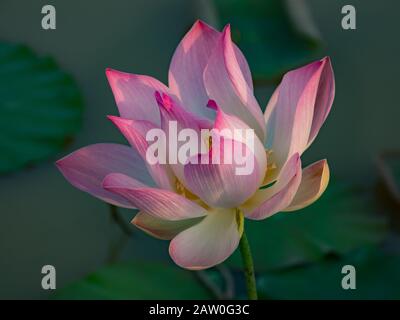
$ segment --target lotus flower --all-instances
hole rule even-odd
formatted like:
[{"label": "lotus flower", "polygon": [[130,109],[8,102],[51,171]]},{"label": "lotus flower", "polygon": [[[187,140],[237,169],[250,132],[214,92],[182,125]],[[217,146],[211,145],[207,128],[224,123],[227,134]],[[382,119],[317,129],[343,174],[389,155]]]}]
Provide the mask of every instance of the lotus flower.
[{"label": "lotus flower", "polygon": [[[140,209],[131,223],[154,237],[170,240],[169,253],[174,262],[183,268],[197,270],[212,267],[224,261],[235,251],[242,236],[244,219],[262,220],[280,211],[292,211],[306,207],[318,199],[327,187],[329,176],[327,161],[321,160],[302,169],[300,157],[315,139],[331,108],[334,96],[334,75],[328,57],[287,73],[273,94],[263,114],[254,94],[251,74],[245,58],[237,46],[232,42],[229,24],[221,33],[201,21],[197,21],[179,44],[173,56],[169,71],[169,87],[149,76],[125,73],[110,69],[105,71],[121,116],[108,116],[129,142],[130,146],[107,143],[91,145],[78,150],[58,161],[57,166],[68,181],[77,188],[116,206]],[[238,164],[191,163],[181,164],[160,163],[150,164],[146,159],[146,152],[150,146],[146,136],[150,129],[159,128],[167,132],[169,121],[177,121],[179,129],[190,128],[197,131],[204,129],[253,129],[255,133],[254,148],[245,154],[255,163],[251,174],[239,175],[234,171]],[[215,148],[210,148],[206,153],[188,154],[189,159],[210,157]],[[233,139],[233,144],[243,148],[249,147],[243,139]]]}]

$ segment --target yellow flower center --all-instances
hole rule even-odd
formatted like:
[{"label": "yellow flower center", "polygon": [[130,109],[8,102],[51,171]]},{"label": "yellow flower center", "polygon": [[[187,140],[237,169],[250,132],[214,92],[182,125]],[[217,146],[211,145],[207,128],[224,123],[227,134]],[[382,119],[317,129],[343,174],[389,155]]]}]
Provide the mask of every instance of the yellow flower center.
[{"label": "yellow flower center", "polygon": [[208,207],[199,197],[198,198],[195,194],[191,193],[176,177],[175,182],[175,189],[178,194],[197,203],[205,208],[209,208]]},{"label": "yellow flower center", "polygon": [[264,186],[269,184],[275,181],[277,177],[278,169],[276,164],[273,159],[273,151],[268,149],[266,149],[267,161],[267,168],[266,172],[262,185]]}]

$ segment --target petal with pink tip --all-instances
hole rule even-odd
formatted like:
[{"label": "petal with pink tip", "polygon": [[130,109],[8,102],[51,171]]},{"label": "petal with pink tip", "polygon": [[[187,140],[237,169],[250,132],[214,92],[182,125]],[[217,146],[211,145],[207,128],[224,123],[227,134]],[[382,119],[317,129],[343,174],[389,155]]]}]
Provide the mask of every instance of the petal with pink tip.
[{"label": "petal with pink tip", "polygon": [[187,229],[200,222],[202,218],[195,218],[176,221],[165,220],[153,216],[144,212],[139,212],[134,218],[131,222],[133,224],[137,227],[150,235],[159,239],[166,240],[170,240],[183,231]]},{"label": "petal with pink tip", "polygon": [[148,141],[146,139],[147,132],[152,129],[156,129],[156,126],[150,122],[142,120],[131,120],[113,116],[107,117],[115,124],[128,141],[139,153],[144,161],[149,172],[158,186],[163,189],[171,190],[175,190],[175,177],[170,167],[166,164],[150,164],[146,158],[146,152],[149,145]]},{"label": "petal with pink tip", "polygon": [[333,102],[335,94],[335,84],[334,75],[330,59],[325,57],[326,62],[320,76],[319,87],[316,99],[314,110],[312,125],[308,142],[307,147],[313,142],[319,131],[326,119],[331,109]]},{"label": "petal with pink tip", "polygon": [[[172,58],[169,70],[169,85],[171,89],[180,99],[187,110],[202,116],[213,118],[213,112],[205,107],[208,100],[208,96],[203,83],[203,74],[209,58],[216,45],[221,33],[208,25],[202,21],[198,20],[192,27],[179,44]],[[244,56],[238,48],[234,45],[234,50],[239,66],[248,85],[252,89],[253,87],[250,70]]]},{"label": "petal with pink tip", "polygon": [[111,69],[106,69],[106,75],[114,95],[115,100],[119,110],[120,115],[124,118],[138,120],[146,120],[158,125],[160,124],[160,117],[158,107],[154,97],[154,91],[167,91],[168,89],[164,84],[153,78],[148,76],[125,73]]},{"label": "petal with pink tip", "polygon": [[207,154],[199,154],[191,158],[188,163],[184,166],[184,179],[186,187],[211,207],[216,207],[231,208],[236,207],[248,199],[258,188],[262,179],[262,172],[258,166],[257,160],[253,153],[246,145],[240,142],[222,137],[212,132],[212,147]]},{"label": "petal with pink tip", "polygon": [[251,219],[258,220],[264,219],[288,207],[293,200],[301,182],[301,163],[299,155],[296,153],[287,162],[282,169],[275,184],[268,188],[259,190],[255,193],[256,194],[240,207],[243,211],[246,217]]},{"label": "petal with pink tip", "polygon": [[329,168],[326,160],[320,160],[303,169],[302,178],[300,185],[296,194],[291,204],[283,211],[293,211],[301,209],[315,202],[322,195],[326,188],[329,182]]},{"label": "petal with pink tip", "polygon": [[186,110],[179,103],[175,97],[169,94],[164,92],[156,91],[154,95],[156,101],[159,107],[161,116],[161,127],[164,131],[168,131],[168,125],[169,121],[176,121],[178,125],[178,130],[189,128],[199,132],[203,128],[211,128],[211,121],[206,118],[198,116]]},{"label": "petal with pink tip", "polygon": [[298,69],[288,72],[284,77],[278,88],[272,96],[265,112],[265,116],[267,131],[267,147],[273,149],[275,161],[280,166],[293,154],[297,152],[301,155],[314,139],[327,116],[331,108],[334,95],[334,82],[332,68],[329,58],[325,58]]},{"label": "petal with pink tip", "polygon": [[265,133],[265,124],[262,112],[254,96],[252,88],[248,84],[239,64],[230,35],[230,27],[227,26],[220,37],[216,46],[209,60],[204,73],[204,84],[209,97],[215,101],[225,112],[236,116],[253,128],[261,140],[264,141]]},{"label": "petal with pink tip", "polygon": [[107,202],[121,207],[134,208],[131,203],[121,196],[106,190],[102,187],[102,182],[105,176],[113,172],[118,172],[132,176],[146,184],[151,185],[155,184],[145,168],[145,163],[137,152],[130,147],[116,144],[95,144],[80,149],[57,161],[56,164],[58,168],[69,182],[75,187]]},{"label": "petal with pink tip", "polygon": [[[205,118],[201,118],[183,108],[173,97],[163,92],[155,92],[155,98],[160,108],[161,120],[161,128],[164,132],[169,143],[167,153],[168,163],[177,177],[184,183],[183,164],[186,163],[187,159],[196,154],[201,146],[205,143],[202,139],[201,134],[201,129],[208,129],[212,127],[211,121]],[[179,136],[185,132],[184,129],[192,129],[196,134],[193,141],[186,139],[190,141],[180,141]],[[189,152],[183,160],[175,150],[179,150],[186,144],[193,144],[193,148],[190,148]],[[172,149],[173,153],[169,152]],[[194,144],[198,146],[196,148]]]},{"label": "petal with pink tip", "polygon": [[194,270],[199,270],[208,268],[216,265],[222,262],[230,256],[236,249],[240,240],[241,234],[240,226],[238,224],[236,214],[234,209],[214,209],[198,224],[178,234],[170,243],[169,252],[171,257],[175,263],[183,268]]},{"label": "petal with pink tip", "polygon": [[147,187],[136,180],[123,174],[116,174],[108,174],[103,181],[103,187],[107,190],[126,198],[134,206],[141,210],[158,218],[172,221],[199,217],[206,215],[206,210],[202,207],[191,201],[171,191]]}]

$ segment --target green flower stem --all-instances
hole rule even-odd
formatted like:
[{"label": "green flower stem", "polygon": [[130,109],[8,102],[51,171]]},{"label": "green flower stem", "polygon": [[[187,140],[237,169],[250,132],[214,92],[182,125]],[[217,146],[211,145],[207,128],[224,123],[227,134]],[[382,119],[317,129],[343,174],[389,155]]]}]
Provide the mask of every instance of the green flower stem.
[{"label": "green flower stem", "polygon": [[257,294],[256,281],[255,277],[253,261],[249,244],[247,237],[244,230],[239,244],[243,263],[244,267],[244,271],[248,298],[250,300],[257,300],[258,298]]}]

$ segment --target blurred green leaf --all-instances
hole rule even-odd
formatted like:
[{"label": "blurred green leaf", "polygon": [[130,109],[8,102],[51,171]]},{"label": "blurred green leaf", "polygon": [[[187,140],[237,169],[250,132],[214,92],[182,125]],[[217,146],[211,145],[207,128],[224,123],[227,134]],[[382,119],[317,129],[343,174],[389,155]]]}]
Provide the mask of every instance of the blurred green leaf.
[{"label": "blurred green leaf", "polygon": [[184,270],[174,265],[138,262],[133,263],[121,263],[102,268],[98,271],[91,274],[84,279],[63,289],[57,291],[54,297],[57,299],[208,299],[212,298],[208,291],[201,285],[192,272]]},{"label": "blurred green leaf", "polygon": [[[260,276],[258,284],[260,298],[283,299],[400,299],[400,256],[396,255],[391,255],[378,250],[379,249],[363,249],[348,255],[342,259],[331,259],[318,264],[286,270],[269,274],[264,276]],[[343,265],[351,265],[355,267],[356,273],[356,289],[352,289],[344,290],[341,285],[342,280],[345,275],[341,273]]]},{"label": "blurred green leaf", "polygon": [[38,57],[31,49],[22,45],[0,42],[0,147],[1,151],[0,160],[0,173],[12,171],[27,165],[33,164],[57,153],[80,127],[82,119],[83,103],[81,95],[75,83],[71,77],[63,72],[51,58]]},{"label": "blurred green leaf", "polygon": [[[256,270],[263,271],[311,262],[319,260],[328,254],[344,254],[361,246],[380,242],[386,234],[387,228],[386,216],[382,214],[373,199],[373,195],[366,190],[331,184],[323,196],[314,204],[304,209],[294,212],[280,213],[262,221],[256,221],[246,220],[245,227],[252,251]],[[242,264],[238,250],[227,262],[229,265],[240,268]]]},{"label": "blurred green leaf", "polygon": [[[285,1],[279,0],[265,0],[261,1],[253,0],[213,0],[218,18],[222,28],[226,24],[231,23],[233,41],[237,43],[248,61],[255,81],[268,81],[277,79],[286,71],[307,63],[317,57],[319,47],[319,43],[315,36],[304,30],[305,28],[300,28],[299,23],[295,25],[293,17],[290,15]],[[297,6],[292,11],[300,16],[306,8]]]}]

